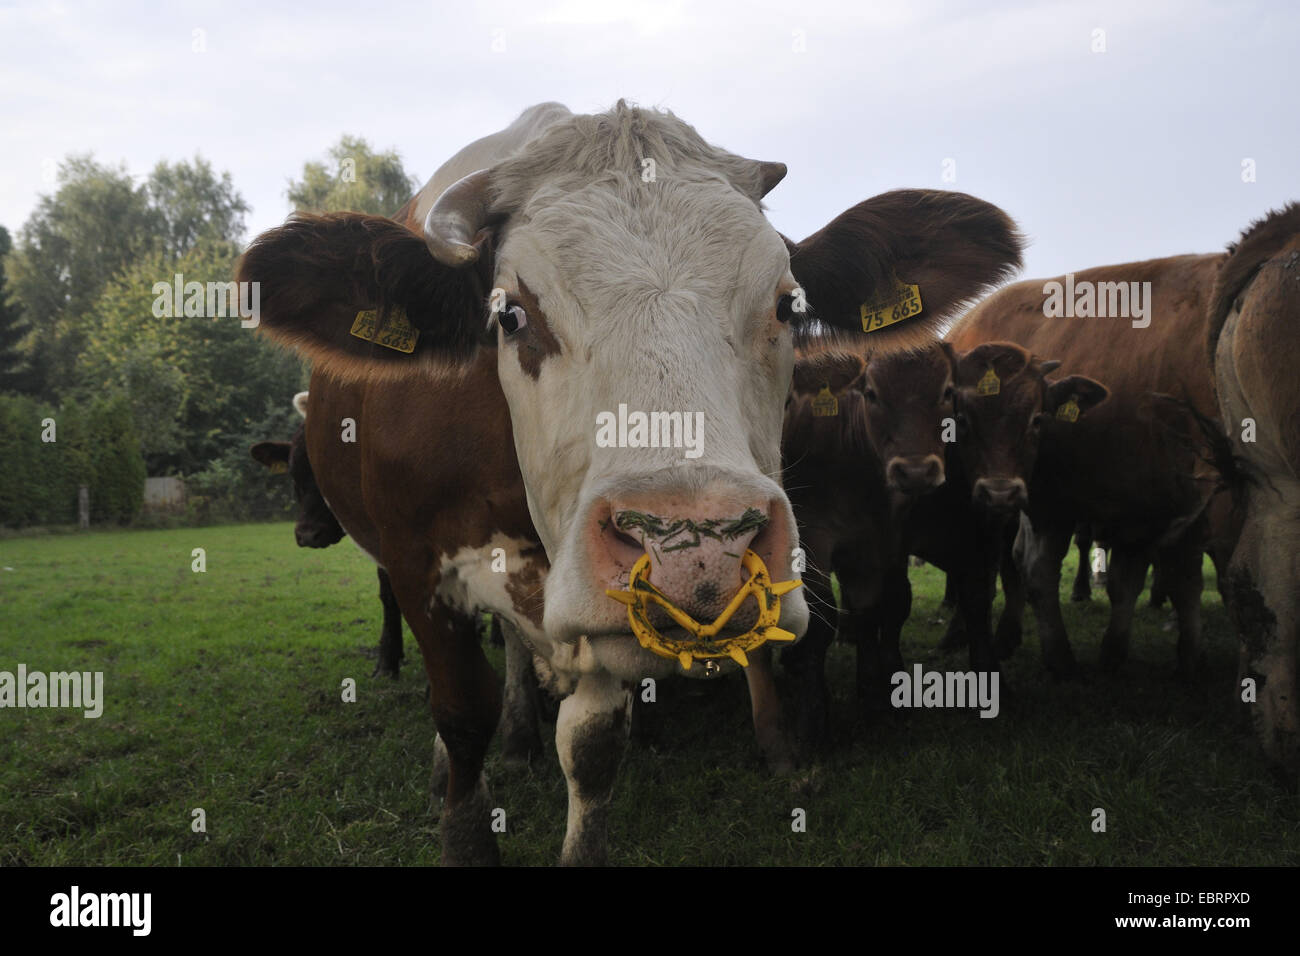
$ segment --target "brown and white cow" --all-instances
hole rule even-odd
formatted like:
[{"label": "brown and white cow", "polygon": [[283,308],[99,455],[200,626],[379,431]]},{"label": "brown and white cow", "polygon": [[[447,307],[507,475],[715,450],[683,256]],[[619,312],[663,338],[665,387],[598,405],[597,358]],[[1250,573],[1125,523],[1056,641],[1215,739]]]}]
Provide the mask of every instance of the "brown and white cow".
[{"label": "brown and white cow", "polygon": [[[997,208],[965,195],[913,190],[889,193],[855,205],[802,243],[785,241],[763,217],[759,200],[785,175],[784,165],[751,161],[712,146],[674,115],[619,104],[602,115],[573,115],[552,103],[528,111],[509,129],[473,146],[449,164],[467,176],[443,189],[441,172],[414,205],[415,219],[427,207],[421,238],[393,221],[360,215],[299,216],[256,239],[241,261],[240,279],[261,283],[262,328],[315,360],[306,439],[319,481],[345,529],[356,519],[329,492],[336,475],[359,481],[373,547],[422,650],[450,772],[441,824],[444,863],[492,862],[498,858],[482,764],[499,709],[499,689],[466,616],[481,607],[510,617],[532,649],[573,692],[561,703],[555,740],[570,792],[564,862],[604,860],[608,801],[626,737],[632,689],[643,679],[679,673],[681,664],[643,650],[630,633],[627,610],[604,593],[627,585],[631,564],[649,552],[654,585],[698,620],[717,616],[742,584],[741,554],[753,549],[778,581],[791,578],[798,536],[779,478],[781,421],[793,363],[793,337],[816,320],[862,331],[858,310],[903,282],[920,286],[924,309],[875,333],[882,347],[923,343],[950,312],[1018,264],[1020,241],[1010,220]],[[622,410],[698,415],[701,442],[691,448],[610,446],[597,437],[603,419]],[[730,538],[667,543],[655,528],[740,526]],[[808,607],[797,589],[782,599],[780,627],[802,634]],[[419,427],[414,405],[436,406],[445,424],[435,430]],[[345,418],[354,420],[356,442],[340,441]],[[743,606],[734,623],[746,628],[756,612]],[[373,332],[358,312],[375,311]]]},{"label": "brown and white cow", "polygon": [[1300,374],[1300,204],[1293,203],[1255,224],[1234,247],[1215,287],[1209,314],[1209,353],[1214,365],[1219,407],[1241,465],[1236,490],[1245,518],[1228,567],[1228,609],[1242,642],[1240,678],[1254,680],[1255,696],[1249,707],[1266,755],[1292,773],[1300,769],[1300,726],[1296,660],[1300,638]]},{"label": "brown and white cow", "polygon": [[[1102,667],[1115,668],[1126,659],[1133,611],[1150,563],[1163,561],[1166,587],[1179,619],[1178,662],[1185,675],[1197,671],[1204,657],[1200,610],[1202,552],[1208,542],[1207,506],[1221,481],[1199,441],[1201,422],[1217,419],[1204,347],[1207,305],[1223,255],[1190,255],[1086,270],[1056,279],[1018,282],[990,296],[958,322],[948,339],[963,350],[993,339],[1015,341],[1036,354],[1061,360],[1073,372],[1093,376],[1110,388],[1110,401],[1071,425],[1069,442],[1042,441],[1022,519],[1017,555],[1037,618],[1045,663],[1055,674],[1069,674],[1076,668],[1059,607],[1059,570],[1077,521],[1086,521],[1112,548],[1107,584],[1112,612],[1102,645]],[[1151,393],[1160,393],[1187,405],[1189,413]]]}]

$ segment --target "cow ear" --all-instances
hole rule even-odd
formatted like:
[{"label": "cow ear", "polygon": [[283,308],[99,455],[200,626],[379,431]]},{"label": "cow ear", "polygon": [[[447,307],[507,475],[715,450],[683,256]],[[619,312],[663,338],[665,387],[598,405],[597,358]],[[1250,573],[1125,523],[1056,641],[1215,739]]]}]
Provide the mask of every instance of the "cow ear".
[{"label": "cow ear", "polygon": [[[1078,415],[1098,405],[1108,397],[1109,391],[1105,386],[1093,379],[1077,375],[1072,375],[1048,385],[1046,408],[1053,416],[1068,421],[1073,421]],[[1078,408],[1078,413],[1072,412],[1071,407]]]},{"label": "cow ear", "polygon": [[386,218],[351,213],[299,214],[255,239],[238,263],[237,280],[254,284],[252,297],[261,329],[276,340],[305,352],[318,366],[354,378],[377,366],[390,367],[465,357],[481,339],[486,317],[483,290],[475,268],[458,269],[435,262],[422,238]]},{"label": "cow ear", "polygon": [[1029,364],[1031,356],[1024,348],[1013,343],[994,342],[982,344],[959,356],[957,362],[957,384],[962,387],[982,387],[985,394],[998,394],[1002,383],[1020,374]]},{"label": "cow ear", "polygon": [[289,461],[290,449],[290,442],[264,441],[251,445],[250,450],[251,456],[258,462],[266,467],[274,469],[278,466],[285,467]]},{"label": "cow ear", "polygon": [[964,305],[1020,269],[1023,240],[1012,220],[996,206],[962,193],[928,190],[897,190],[869,199],[840,214],[823,228],[798,244],[789,242],[792,272],[806,294],[811,319],[835,328],[863,334],[865,324],[872,324],[871,334],[884,345],[903,348],[923,345],[942,332],[949,318]]},{"label": "cow ear", "polygon": [[832,392],[839,392],[863,379],[867,362],[861,355],[847,352],[831,351],[807,355],[796,362],[793,378],[793,388],[796,393],[814,395],[824,386],[829,386]]}]

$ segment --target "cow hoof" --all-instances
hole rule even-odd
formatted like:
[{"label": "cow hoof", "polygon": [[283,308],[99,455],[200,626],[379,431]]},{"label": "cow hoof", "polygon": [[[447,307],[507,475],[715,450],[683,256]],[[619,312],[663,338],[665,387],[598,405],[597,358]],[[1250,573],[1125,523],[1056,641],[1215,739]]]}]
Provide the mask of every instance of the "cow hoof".
[{"label": "cow hoof", "polygon": [[440,823],[442,848],[441,861],[442,866],[500,866],[500,856],[495,835],[492,831],[492,812],[491,802],[484,779],[480,778],[476,791],[452,809],[444,806]]},{"label": "cow hoof", "polygon": [[1018,625],[1011,625],[1005,626],[999,625],[994,637],[993,649],[995,657],[1000,661],[1010,658],[1022,644],[1023,636],[1022,628]]},{"label": "cow hoof", "polygon": [[954,629],[950,627],[936,647],[942,653],[953,653],[963,649],[967,646],[968,640],[964,629]]},{"label": "cow hoof", "polygon": [[505,738],[502,745],[501,760],[506,767],[521,768],[530,766],[533,759],[542,752],[542,744],[539,736],[520,735]]},{"label": "cow hoof", "polygon": [[385,677],[395,680],[399,677],[400,662],[387,661],[381,657],[378,662],[371,676],[372,678]]},{"label": "cow hoof", "polygon": [[1072,654],[1065,655],[1045,660],[1045,665],[1048,671],[1056,680],[1073,680],[1079,677],[1079,668]]},{"label": "cow hoof", "polygon": [[1092,599],[1091,588],[1086,589],[1075,589],[1071,594],[1071,601],[1077,603],[1090,602]]},{"label": "cow hoof", "polygon": [[1126,649],[1114,646],[1107,642],[1103,641],[1099,658],[1100,669],[1107,674],[1117,673],[1123,666],[1127,657]]}]

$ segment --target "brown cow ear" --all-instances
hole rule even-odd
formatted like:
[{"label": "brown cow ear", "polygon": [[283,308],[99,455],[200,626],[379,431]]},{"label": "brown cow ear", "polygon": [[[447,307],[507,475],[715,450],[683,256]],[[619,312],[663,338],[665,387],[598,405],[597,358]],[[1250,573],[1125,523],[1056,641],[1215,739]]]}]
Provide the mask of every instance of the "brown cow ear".
[{"label": "brown cow ear", "polygon": [[484,294],[475,268],[456,269],[435,262],[422,239],[388,218],[350,213],[319,215],[298,213],[283,225],[259,235],[239,260],[237,280],[256,284],[259,326],[266,334],[309,355],[317,364],[348,377],[356,377],[373,368],[463,358],[480,342],[486,318]]},{"label": "brown cow ear", "polygon": [[[1108,397],[1109,391],[1104,385],[1086,376],[1072,375],[1048,385],[1046,408],[1054,417],[1072,422],[1078,415],[1098,405]],[[1073,412],[1071,408],[1077,408],[1078,412]]]},{"label": "brown cow ear", "polygon": [[269,468],[273,468],[277,465],[286,466],[289,460],[290,442],[265,441],[254,444],[250,448],[251,456],[262,465]]},{"label": "brown cow ear", "polygon": [[792,272],[806,293],[811,318],[833,328],[864,334],[864,311],[870,319],[872,339],[891,349],[925,345],[942,331],[948,319],[963,306],[1019,269],[1023,240],[1012,220],[996,206],[962,193],[927,190],[898,190],[858,203],[799,244],[789,242]]},{"label": "brown cow ear", "polygon": [[[1002,383],[1021,373],[1029,364],[1030,354],[1022,347],[1013,343],[984,343],[959,356],[957,364],[957,384],[964,387],[984,385],[987,394],[997,394]],[[994,376],[988,378],[990,369]]]},{"label": "brown cow ear", "polygon": [[854,353],[836,351],[809,355],[798,360],[795,365],[793,384],[795,392],[805,394],[816,394],[825,384],[834,392],[839,392],[863,379],[867,362],[862,356]]}]

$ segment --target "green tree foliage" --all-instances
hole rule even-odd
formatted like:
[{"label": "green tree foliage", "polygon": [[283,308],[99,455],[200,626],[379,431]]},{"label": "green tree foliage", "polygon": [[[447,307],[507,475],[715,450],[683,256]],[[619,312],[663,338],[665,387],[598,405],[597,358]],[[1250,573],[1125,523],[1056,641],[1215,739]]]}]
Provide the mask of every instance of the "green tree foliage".
[{"label": "green tree foliage", "polygon": [[304,164],[302,180],[289,182],[288,198],[296,210],[310,212],[351,211],[387,216],[395,214],[419,187],[419,181],[406,172],[398,154],[392,150],[381,153],[375,153],[364,139],[345,134],[329,152],[329,163],[310,161]]},{"label": "green tree foliage", "polygon": [[0,225],[0,392],[20,390],[24,380],[23,372],[25,361],[19,346],[27,331],[17,307],[9,303],[6,287],[5,258],[12,250],[12,242],[9,232]]},{"label": "green tree foliage", "polygon": [[150,474],[191,474],[226,453],[252,422],[263,419],[268,402],[288,411],[293,393],[306,385],[305,369],[294,354],[273,346],[234,316],[213,318],[155,315],[156,283],[171,285],[177,273],[187,282],[225,282],[231,280],[239,249],[229,242],[202,241],[176,260],[158,251],[142,258],[109,284],[93,309],[95,324],[88,330],[86,346],[78,376],[82,391],[88,394],[124,393],[128,397]]},{"label": "green tree foliage", "polygon": [[44,196],[20,233],[18,246],[8,258],[10,295],[27,325],[28,335],[23,347],[30,369],[21,389],[51,400],[66,393],[82,355],[94,305],[109,282],[141,258],[153,253],[180,257],[204,241],[240,241],[248,206],[234,189],[228,174],[216,177],[207,161],[159,163],[146,180],[137,186],[126,168],[100,165],[88,156],[71,156],[60,167],[58,188],[53,196]]}]

